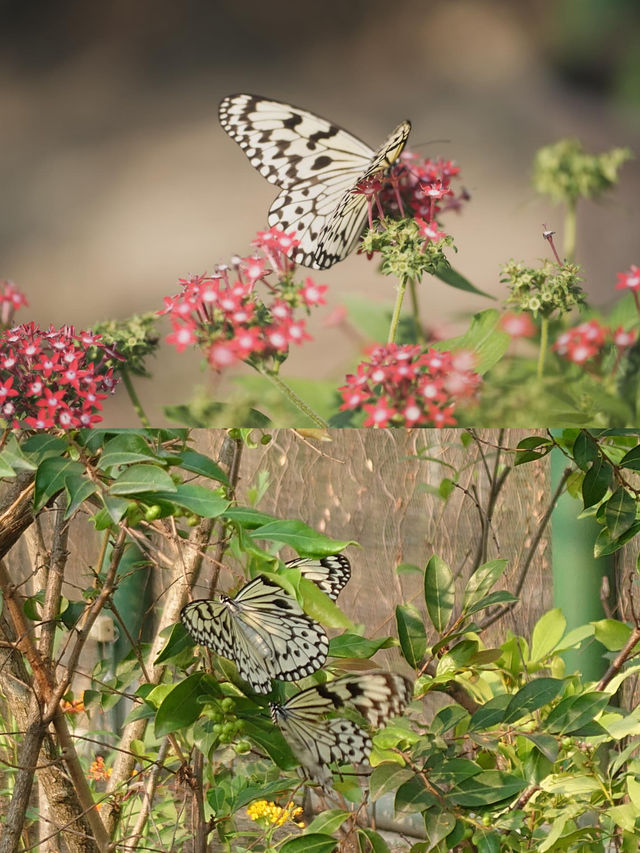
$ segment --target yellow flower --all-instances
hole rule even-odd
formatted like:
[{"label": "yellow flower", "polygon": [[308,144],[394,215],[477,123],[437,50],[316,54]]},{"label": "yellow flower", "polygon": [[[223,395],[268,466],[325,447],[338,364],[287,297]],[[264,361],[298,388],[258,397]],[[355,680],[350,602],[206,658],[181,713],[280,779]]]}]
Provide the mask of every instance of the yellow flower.
[{"label": "yellow flower", "polygon": [[296,805],[291,800],[285,807],[278,806],[276,803],[264,800],[258,800],[247,806],[247,816],[256,822],[260,822],[267,826],[281,826],[288,821],[293,821],[298,827],[303,827],[304,823],[294,821],[295,818],[302,814],[302,808]]}]

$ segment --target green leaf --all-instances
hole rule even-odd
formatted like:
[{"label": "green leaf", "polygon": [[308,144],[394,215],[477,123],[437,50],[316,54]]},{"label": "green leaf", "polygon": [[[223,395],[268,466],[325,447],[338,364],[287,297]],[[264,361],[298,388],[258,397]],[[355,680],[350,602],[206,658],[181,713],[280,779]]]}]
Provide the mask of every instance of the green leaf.
[{"label": "green leaf", "polygon": [[280,853],[331,853],[336,850],[338,843],[332,836],[319,833],[314,833],[308,834],[304,833],[294,838],[287,840],[278,848]]},{"label": "green leaf", "polygon": [[[350,618],[313,582],[305,578],[301,578],[298,586],[303,608],[308,615],[322,624],[329,627],[344,628],[353,631],[355,627]],[[277,576],[281,581],[283,576]]]},{"label": "green leaf", "polygon": [[373,802],[379,799],[382,795],[392,791],[396,791],[400,785],[414,777],[414,772],[408,768],[389,763],[383,763],[373,769],[369,781],[370,797]]},{"label": "green leaf", "polygon": [[494,309],[488,309],[474,315],[470,326],[466,333],[459,337],[437,342],[434,347],[439,350],[466,350],[473,351],[476,358],[475,371],[482,374],[494,367],[502,358],[507,350],[511,341],[510,336],[499,328],[500,312]]},{"label": "green leaf", "polygon": [[429,843],[432,848],[448,835],[454,829],[456,822],[455,816],[449,812],[444,812],[439,809],[434,809],[426,812],[424,816],[426,836]]},{"label": "green leaf", "polygon": [[635,501],[625,488],[621,486],[615,490],[610,498],[606,501],[604,514],[606,523],[611,539],[614,540],[618,538],[629,529],[636,520],[636,505]]},{"label": "green leaf", "polygon": [[307,827],[306,832],[310,834],[317,833],[322,833],[331,834],[336,832],[344,822],[347,819],[351,816],[350,812],[340,809],[330,809],[320,813],[319,815],[315,817]]},{"label": "green leaf", "polygon": [[526,732],[522,732],[522,736],[526,738],[534,744],[538,750],[547,760],[553,764],[556,760],[559,752],[559,745],[558,740],[550,735],[542,734],[537,734]]},{"label": "green leaf", "polygon": [[250,532],[253,539],[264,539],[289,545],[299,553],[319,557],[328,556],[338,553],[351,544],[356,544],[351,540],[347,541],[333,540],[319,533],[299,520],[281,520],[277,519],[262,525]]},{"label": "green leaf", "polygon": [[551,439],[540,436],[529,436],[518,443],[514,465],[516,466],[528,462],[540,459],[547,455],[553,447],[553,443]]},{"label": "green leaf", "polygon": [[600,502],[606,493],[611,479],[611,466],[600,457],[598,457],[587,471],[584,478],[582,486],[582,496],[585,509]]},{"label": "green leaf", "polygon": [[[274,795],[287,793],[291,786],[291,781],[285,778],[280,778],[268,782],[264,782],[259,785],[250,785],[242,790],[233,801],[233,811],[237,811],[246,806],[255,800],[268,798]],[[216,790],[216,788],[209,789],[208,795],[211,790]]]},{"label": "green leaf", "polygon": [[483,807],[512,797],[524,790],[527,786],[526,780],[517,775],[495,770],[486,770],[460,783],[457,789],[449,792],[447,796],[452,803],[466,807]]},{"label": "green leaf", "polygon": [[552,701],[563,691],[564,682],[559,679],[541,677],[533,680],[523,686],[511,699],[506,709],[502,724],[510,724],[528,715]]},{"label": "green leaf", "polygon": [[424,581],[425,599],[428,614],[435,628],[440,633],[444,631],[450,619],[455,601],[455,584],[451,570],[445,562],[437,555],[433,555],[427,564]]},{"label": "green leaf", "polygon": [[261,512],[250,507],[242,506],[230,506],[224,513],[224,517],[240,525],[247,530],[252,530],[277,520],[274,516]]},{"label": "green leaf", "polygon": [[619,463],[620,467],[635,470],[640,470],[640,444],[635,446],[635,447],[628,451]]},{"label": "green leaf", "polygon": [[142,435],[134,432],[124,431],[105,443],[103,452],[98,461],[98,468],[105,470],[109,467],[149,462],[157,459],[156,455]]},{"label": "green leaf", "polygon": [[607,693],[593,691],[593,692],[568,697],[562,700],[558,704],[549,714],[546,721],[546,727],[549,732],[560,734],[570,734],[576,732],[582,727],[593,720],[609,703],[610,697]]},{"label": "green leaf", "polygon": [[482,565],[472,574],[467,583],[465,590],[463,605],[463,612],[467,613],[469,608],[484,598],[492,587],[502,575],[508,563],[506,559],[495,559]]},{"label": "green leaf", "polygon": [[129,495],[135,495],[139,493],[163,493],[172,495],[178,490],[170,476],[164,469],[152,464],[135,464],[128,467],[114,480],[109,489],[109,494],[122,496]]},{"label": "green leaf", "polygon": [[598,447],[596,442],[592,436],[584,430],[580,430],[574,442],[572,451],[574,459],[579,468],[586,472],[589,465],[598,459]]},{"label": "green leaf", "polygon": [[500,694],[486,702],[483,706],[473,713],[469,726],[469,730],[485,730],[501,723],[503,719],[511,698],[510,694]]},{"label": "green leaf", "polygon": [[530,658],[532,662],[542,661],[551,653],[563,637],[566,626],[566,620],[560,608],[555,608],[545,613],[538,621],[534,627],[532,634]]},{"label": "green leaf", "polygon": [[244,720],[243,735],[256,743],[260,748],[266,752],[279,768],[286,770],[299,766],[299,762],[284,739],[279,729],[273,726],[272,722],[257,716],[255,710],[246,714],[238,712],[238,717]]},{"label": "green leaf", "polygon": [[391,647],[397,643],[392,637],[386,637],[375,640],[370,640],[355,634],[348,632],[330,639],[328,655],[339,658],[359,658],[368,659],[380,649]]},{"label": "green leaf", "polygon": [[594,557],[606,556],[615,553],[640,532],[640,521],[635,521],[618,539],[612,540],[607,529],[603,528],[600,532],[594,545]]},{"label": "green leaf", "polygon": [[472,837],[477,849],[477,853],[500,853],[501,845],[501,834],[497,831],[486,829],[480,829],[478,828]]},{"label": "green leaf", "polygon": [[71,474],[65,478],[65,488],[67,495],[67,508],[64,517],[65,520],[69,519],[76,511],[82,503],[98,491],[98,487],[96,483],[83,475]]},{"label": "green leaf", "polygon": [[483,296],[492,300],[497,298],[481,290],[474,285],[460,273],[450,266],[441,267],[435,272],[434,276],[447,284],[457,289]]},{"label": "green leaf", "polygon": [[435,769],[433,773],[434,778],[441,784],[453,786],[457,786],[463,781],[472,777],[483,771],[482,768],[475,762],[468,759],[460,758],[453,758]]},{"label": "green leaf", "polygon": [[452,704],[440,709],[433,719],[431,726],[431,731],[434,735],[439,734],[443,734],[456,726],[465,719],[470,719],[469,712],[460,706]]},{"label": "green leaf", "polygon": [[202,711],[202,706],[196,701],[201,692],[200,687],[203,673],[198,672],[190,675],[181,682],[175,685],[162,701],[157,711],[155,723],[155,736],[160,738],[179,729],[188,727],[199,717]]},{"label": "green leaf", "polygon": [[427,639],[422,616],[414,605],[410,604],[396,606],[396,620],[399,640],[403,655],[411,667],[415,669],[419,667],[427,649]]},{"label": "green leaf", "polygon": [[83,476],[84,468],[82,464],[63,456],[48,456],[38,467],[35,477],[34,506],[34,512],[38,512],[49,500],[64,488],[67,478],[74,476]]},{"label": "green leaf", "polygon": [[229,504],[228,500],[216,492],[194,483],[179,483],[175,492],[150,492],[147,498],[144,493],[138,494],[139,499],[152,503],[161,500],[165,500],[183,508],[203,518],[215,518],[226,514]]},{"label": "green leaf", "polygon": [[591,623],[594,627],[596,639],[606,647],[610,651],[618,651],[622,649],[628,641],[632,630],[628,624],[612,619],[603,619]]},{"label": "green leaf", "polygon": [[520,599],[518,597],[505,590],[499,590],[485,596],[471,606],[465,609],[466,615],[471,615],[479,611],[500,603],[511,603],[516,602]]},{"label": "green leaf", "polygon": [[219,482],[225,485],[229,484],[228,477],[219,465],[212,460],[207,456],[193,450],[187,450],[180,453],[181,461],[181,467],[196,474]]},{"label": "green leaf", "polygon": [[426,789],[422,780],[418,777],[414,776],[413,778],[402,784],[398,787],[394,802],[395,813],[404,815],[422,811],[431,806],[436,802],[436,796]]},{"label": "green leaf", "polygon": [[358,827],[357,831],[360,850],[364,853],[390,853],[389,848],[386,842],[379,833],[372,829],[364,827]]}]

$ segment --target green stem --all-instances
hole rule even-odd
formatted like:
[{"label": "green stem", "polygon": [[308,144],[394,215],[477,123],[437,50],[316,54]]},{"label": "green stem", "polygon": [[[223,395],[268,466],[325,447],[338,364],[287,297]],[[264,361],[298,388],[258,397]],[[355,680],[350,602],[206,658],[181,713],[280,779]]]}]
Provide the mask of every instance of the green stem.
[{"label": "green stem", "polygon": [[537,368],[537,378],[542,379],[543,375],[546,352],[548,344],[548,325],[549,321],[547,317],[542,317],[541,326],[540,347]]},{"label": "green stem", "polygon": [[143,409],[128,372],[125,368],[120,368],[120,374],[131,401],[134,409],[142,425],[146,428],[150,428],[151,425]]},{"label": "green stem", "polygon": [[289,401],[318,426],[324,429],[328,429],[328,423],[325,421],[314,411],[275,373],[261,367],[255,366],[255,369],[262,375],[269,379]]},{"label": "green stem", "polygon": [[409,281],[410,287],[410,293],[415,332],[416,338],[416,342],[424,344],[426,342],[425,339],[420,321],[419,312],[419,307],[417,289],[417,283],[414,277]]},{"label": "green stem", "polygon": [[571,200],[567,202],[567,206],[565,214],[563,235],[564,237],[564,258],[569,262],[573,262],[575,258],[576,242],[576,210],[577,200]]},{"label": "green stem", "polygon": [[399,282],[393,314],[389,331],[387,343],[393,343],[395,342],[403,301],[406,290],[408,279],[404,278]]}]

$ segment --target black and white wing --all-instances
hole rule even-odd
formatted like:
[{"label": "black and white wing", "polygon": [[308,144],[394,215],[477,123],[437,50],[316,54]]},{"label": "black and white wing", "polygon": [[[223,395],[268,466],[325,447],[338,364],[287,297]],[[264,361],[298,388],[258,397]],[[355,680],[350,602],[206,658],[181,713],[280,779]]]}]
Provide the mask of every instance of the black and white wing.
[{"label": "black and white wing", "polygon": [[305,578],[317,584],[332,600],[336,600],[340,592],[348,582],[351,576],[351,568],[349,560],[342,553],[321,558],[297,558],[286,562],[285,566],[289,568],[297,568]]},{"label": "black and white wing", "polygon": [[222,595],[219,600],[197,600],[185,606],[181,613],[182,622],[187,630],[197,642],[212,649],[218,654],[231,660],[236,664],[239,675],[251,685],[256,692],[267,693],[271,691],[271,679],[290,681],[299,680],[320,668],[326,660],[329,642],[323,628],[304,613],[297,601],[276,583],[265,576],[259,575],[240,590],[234,598]]},{"label": "black and white wing", "polygon": [[268,221],[270,226],[278,225],[286,231],[293,229],[300,244],[291,257],[299,264],[317,269],[324,269],[345,258],[355,247],[367,220],[367,199],[356,191],[361,182],[390,168],[404,149],[410,130],[410,122],[402,122],[376,151],[340,127],[314,114],[287,104],[248,94],[225,96],[219,107],[219,119],[224,130],[241,146],[252,164],[267,180],[282,189],[269,210]]},{"label": "black and white wing", "polygon": [[400,714],[411,700],[413,689],[411,682],[402,676],[386,672],[374,672],[365,674],[342,677],[300,692],[281,705],[270,703],[272,720],[279,726],[307,777],[326,790],[330,787],[332,776],[329,765],[349,763],[358,764],[367,760],[371,749],[371,741],[367,733],[353,721],[338,718],[326,719],[327,714],[343,708],[353,708],[377,728],[392,716]]}]

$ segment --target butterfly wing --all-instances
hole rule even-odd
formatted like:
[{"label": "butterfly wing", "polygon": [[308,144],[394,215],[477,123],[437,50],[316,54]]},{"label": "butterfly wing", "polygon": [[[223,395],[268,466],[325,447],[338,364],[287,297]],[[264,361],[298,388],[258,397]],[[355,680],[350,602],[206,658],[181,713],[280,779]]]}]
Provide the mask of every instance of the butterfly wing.
[{"label": "butterfly wing", "polygon": [[257,693],[268,693],[271,688],[271,679],[298,680],[320,668],[326,660],[328,649],[328,638],[321,626],[305,614],[295,599],[276,583],[265,576],[260,575],[241,589],[234,599],[223,597],[221,601],[198,601],[186,606],[181,615],[186,628],[198,642],[211,648],[218,654],[231,660],[236,664],[239,675],[250,684]]},{"label": "butterfly wing", "polygon": [[390,717],[401,713],[411,699],[413,688],[409,680],[397,674],[385,672],[375,672],[359,675],[347,676],[301,691],[282,705],[271,704],[272,720],[279,726],[299,760],[306,775],[326,789],[330,783],[331,775],[328,764],[344,762],[360,763],[367,759],[371,748],[371,742],[367,734],[352,721],[337,718],[326,720],[326,714],[347,707],[355,708],[373,725],[378,727]]},{"label": "butterfly wing", "polygon": [[298,568],[302,575],[309,580],[317,584],[332,600],[336,600],[339,593],[349,580],[351,576],[351,569],[349,560],[343,554],[337,554],[317,559],[311,558],[298,558],[286,562],[285,566],[291,568]]},{"label": "butterfly wing", "polygon": [[296,262],[317,269],[327,268],[344,257],[354,248],[367,218],[367,203],[364,195],[353,193],[360,181],[392,165],[404,146],[410,129],[409,122],[403,122],[376,152],[358,138],[325,119],[290,105],[248,94],[238,94],[225,97],[218,108],[221,126],[243,149],[253,166],[268,180],[282,189],[271,206],[268,217],[269,225],[295,230],[300,244],[292,256]]}]

